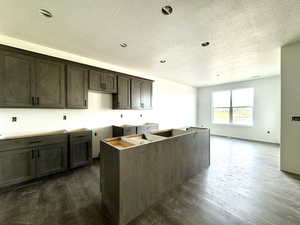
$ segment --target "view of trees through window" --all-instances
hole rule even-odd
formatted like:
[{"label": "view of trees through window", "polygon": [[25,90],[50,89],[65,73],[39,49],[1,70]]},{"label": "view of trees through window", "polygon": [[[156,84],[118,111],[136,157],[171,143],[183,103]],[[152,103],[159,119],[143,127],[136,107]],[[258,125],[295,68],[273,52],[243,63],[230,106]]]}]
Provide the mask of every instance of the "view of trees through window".
[{"label": "view of trees through window", "polygon": [[253,117],[254,95],[254,88],[246,88],[244,89],[240,89],[230,90],[215,92],[212,95],[212,103],[213,113],[212,117],[213,123],[231,124],[244,125],[253,125]]}]

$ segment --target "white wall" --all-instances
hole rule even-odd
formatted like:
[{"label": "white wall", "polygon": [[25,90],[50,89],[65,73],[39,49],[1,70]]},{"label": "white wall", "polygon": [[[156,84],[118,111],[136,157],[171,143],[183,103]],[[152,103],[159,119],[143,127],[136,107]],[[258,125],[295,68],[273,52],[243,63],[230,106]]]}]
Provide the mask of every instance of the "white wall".
[{"label": "white wall", "polygon": [[[279,75],[274,77],[254,80],[250,81],[240,82],[208,87],[200,88],[198,90],[198,118],[197,120],[198,126],[206,126],[210,128],[212,134],[240,138],[245,139],[262,141],[276,143],[280,143],[280,79]],[[213,124],[211,121],[212,110],[211,103],[212,92],[217,91],[242,88],[246,88],[251,87],[255,88],[254,109],[254,125],[250,127],[248,126],[229,125]],[[270,134],[266,133],[270,130]]]},{"label": "white wall", "polygon": [[281,64],[282,100],[281,131],[281,169],[285,171],[297,174],[300,174],[300,121],[291,121],[292,116],[300,116],[300,66],[299,62],[300,56],[300,43],[295,43],[283,47],[281,53]]},{"label": "white wall", "polygon": [[[111,137],[112,134],[111,125],[134,124],[141,124],[147,122],[152,122],[159,123],[161,129],[183,127],[196,125],[196,108],[197,92],[196,88],[180,84],[170,81],[149,76],[135,71],[122,68],[113,65],[100,62],[53,49],[18,40],[3,36],[0,36],[0,43],[29,50],[75,61],[130,74],[155,80],[153,87],[153,110],[112,110],[112,95],[93,92],[89,92],[89,102],[88,109],[84,110],[56,109],[0,109],[0,134],[3,136],[63,129],[89,128],[98,133],[97,137],[93,136],[94,157],[99,149],[99,140],[102,138]],[[11,122],[13,116],[17,116],[17,122]],[[63,115],[67,115],[67,120],[63,121]]]}]

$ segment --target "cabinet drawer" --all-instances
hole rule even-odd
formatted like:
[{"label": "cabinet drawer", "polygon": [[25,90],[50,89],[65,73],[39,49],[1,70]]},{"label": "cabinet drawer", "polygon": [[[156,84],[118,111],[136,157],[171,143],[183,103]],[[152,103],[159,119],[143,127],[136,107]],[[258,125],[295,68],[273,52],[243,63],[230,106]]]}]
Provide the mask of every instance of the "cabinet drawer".
[{"label": "cabinet drawer", "polygon": [[70,135],[70,140],[72,141],[76,140],[80,140],[91,139],[92,137],[92,131],[84,131],[80,132],[76,132],[68,134]]},{"label": "cabinet drawer", "polygon": [[66,142],[67,144],[67,134],[61,134],[59,135],[54,135],[44,136],[32,137],[24,138],[9,140],[4,140],[0,141],[0,152],[14,149],[22,148],[35,147],[52,144],[56,144]]}]

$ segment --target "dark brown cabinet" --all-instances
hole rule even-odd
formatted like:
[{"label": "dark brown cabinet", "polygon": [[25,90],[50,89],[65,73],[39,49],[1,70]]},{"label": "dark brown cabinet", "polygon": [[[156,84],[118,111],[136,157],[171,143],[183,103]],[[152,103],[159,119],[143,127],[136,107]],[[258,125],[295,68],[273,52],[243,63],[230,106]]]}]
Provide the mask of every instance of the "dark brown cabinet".
[{"label": "dark brown cabinet", "polygon": [[142,109],[141,94],[142,96],[142,88],[143,80],[139,79],[132,79],[131,88],[131,105],[132,109]]},{"label": "dark brown cabinet", "polygon": [[23,107],[25,108],[33,106],[35,87],[35,79],[34,62],[34,58],[32,57],[0,49],[0,107]]},{"label": "dark brown cabinet", "polygon": [[50,60],[40,59],[36,59],[36,92],[35,97],[36,95],[35,103],[36,107],[47,108],[65,108],[65,66],[63,63]]},{"label": "dark brown cabinet", "polygon": [[152,109],[152,90],[153,82],[151,81],[145,80],[142,82],[141,93],[141,105],[142,109]]},{"label": "dark brown cabinet", "polygon": [[152,109],[152,81],[145,80],[141,79],[134,78],[132,79],[131,88],[131,105],[132,109]]},{"label": "dark brown cabinet", "polygon": [[117,91],[117,79],[115,73],[111,71],[101,69],[89,70],[89,89],[92,90],[99,91],[105,93],[116,93]]},{"label": "dark brown cabinet", "polygon": [[126,125],[122,126],[112,126],[113,128],[113,137],[118,137],[125,136],[129,135],[136,134],[137,128],[136,126]]},{"label": "dark brown cabinet", "polygon": [[31,180],[37,178],[61,172],[67,169],[67,159],[68,143],[67,134],[62,134],[58,135],[54,135],[7,140],[0,140],[0,188],[9,186]]},{"label": "dark brown cabinet", "polygon": [[55,144],[44,146],[38,148],[35,153],[37,160],[37,177],[41,177],[56,173],[61,172],[67,169],[67,145],[66,143],[62,143],[60,144]]},{"label": "dark brown cabinet", "polygon": [[113,109],[152,109],[152,81],[145,79],[104,69],[94,67],[32,52],[1,45],[0,46],[0,108],[57,108],[84,109],[88,108],[88,90],[94,90],[109,94],[113,94]]},{"label": "dark brown cabinet", "polygon": [[0,187],[8,186],[27,181],[33,179],[35,176],[35,168],[34,149],[29,147],[30,148],[22,148],[10,151],[0,152]]},{"label": "dark brown cabinet", "polygon": [[69,136],[69,160],[70,168],[74,168],[86,165],[90,165],[92,162],[92,132],[90,131],[86,131],[82,132],[78,132],[72,133]]},{"label": "dark brown cabinet", "polygon": [[0,50],[0,107],[16,107],[31,108],[35,107],[48,108],[65,108],[65,71],[63,63],[45,59],[40,59],[22,54],[12,51]]},{"label": "dark brown cabinet", "polygon": [[86,109],[88,106],[88,70],[85,68],[78,65],[73,65],[69,64],[67,67],[67,108],[71,108]]},{"label": "dark brown cabinet", "polygon": [[125,75],[118,75],[117,80],[117,94],[114,94],[113,97],[113,109],[131,109],[131,78]]}]

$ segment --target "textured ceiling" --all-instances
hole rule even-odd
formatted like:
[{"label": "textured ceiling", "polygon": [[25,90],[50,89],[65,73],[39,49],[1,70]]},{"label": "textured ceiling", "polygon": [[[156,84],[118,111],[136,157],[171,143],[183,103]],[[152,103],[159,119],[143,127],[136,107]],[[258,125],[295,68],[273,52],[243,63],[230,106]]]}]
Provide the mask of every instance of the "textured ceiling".
[{"label": "textured ceiling", "polygon": [[[200,86],[249,79],[255,76],[265,76],[280,75],[280,46],[296,40],[300,37],[300,0],[171,0],[160,1],[156,0],[50,0],[0,0],[0,33],[9,36],[109,63],[146,73],[151,75],[176,81],[194,86]],[[162,15],[161,8],[164,4],[173,6],[173,14],[169,16]],[[51,11],[55,17],[49,19],[38,14],[41,8]],[[200,46],[203,41],[210,41],[211,45],[205,48]],[[126,41],[128,48],[121,48],[119,44]],[[160,63],[161,58],[168,61],[164,64]]]}]

